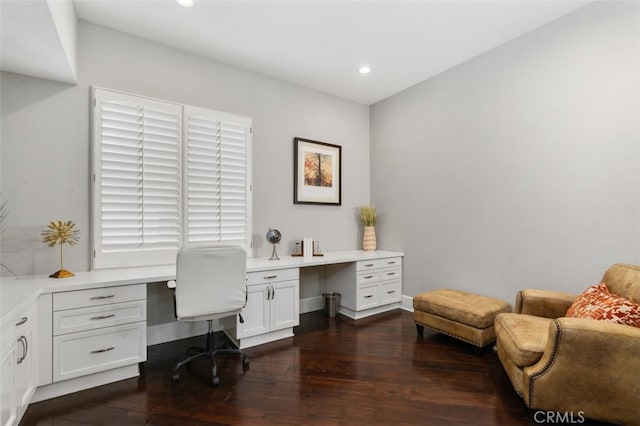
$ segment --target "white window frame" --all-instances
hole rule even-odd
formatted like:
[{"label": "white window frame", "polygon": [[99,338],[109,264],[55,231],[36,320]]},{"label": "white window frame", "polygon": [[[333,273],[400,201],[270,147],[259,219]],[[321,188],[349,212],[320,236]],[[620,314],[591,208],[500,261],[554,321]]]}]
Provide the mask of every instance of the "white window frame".
[{"label": "white window frame", "polygon": [[[91,205],[92,231],[91,229],[92,269],[162,265],[174,264],[178,247],[188,243],[186,236],[187,223],[186,218],[187,195],[186,179],[187,125],[188,113],[196,113],[228,122],[237,123],[245,127],[247,132],[246,149],[246,239],[236,243],[246,249],[247,256],[252,256],[253,218],[253,183],[252,122],[251,118],[217,111],[134,95],[114,90],[91,87],[91,154],[92,158],[91,165],[92,186]],[[178,244],[174,247],[133,249],[120,252],[103,252],[102,247],[102,172],[102,141],[101,136],[102,116],[99,107],[104,99],[109,100],[123,100],[158,109],[165,107],[172,109],[180,108],[179,125],[178,168],[177,172],[178,180]],[[225,241],[207,241],[204,243],[225,243]]]}]

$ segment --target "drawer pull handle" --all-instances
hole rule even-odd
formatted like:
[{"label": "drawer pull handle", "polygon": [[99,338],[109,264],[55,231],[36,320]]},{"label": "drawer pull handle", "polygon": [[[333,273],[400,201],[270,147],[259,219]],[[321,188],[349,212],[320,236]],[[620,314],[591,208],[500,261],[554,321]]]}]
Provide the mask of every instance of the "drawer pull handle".
[{"label": "drawer pull handle", "polygon": [[101,353],[113,350],[116,348],[113,346],[111,347],[105,348],[103,349],[93,350],[89,353],[94,354]]},{"label": "drawer pull handle", "polygon": [[363,266],[368,267],[372,267],[376,265],[374,264],[366,264]]},{"label": "drawer pull handle", "polygon": [[107,299],[115,297],[115,295],[111,294],[113,295],[99,296],[94,296],[89,298],[89,300],[100,300]]},{"label": "drawer pull handle", "polygon": [[106,319],[110,318],[115,317],[115,314],[108,314],[110,315],[97,316],[91,317],[90,320],[99,320]]},{"label": "drawer pull handle", "polygon": [[362,277],[365,279],[369,279],[374,277],[374,275],[369,275]]},{"label": "drawer pull handle", "polygon": [[388,275],[386,276],[391,276],[395,275],[395,272],[390,272],[386,274]]},{"label": "drawer pull handle", "polygon": [[387,291],[387,294],[392,294],[396,292],[395,290],[390,290],[392,291]]},{"label": "drawer pull handle", "polygon": [[266,276],[262,278],[264,279],[272,279],[277,278],[277,275],[269,275],[271,276]]},{"label": "drawer pull handle", "polygon": [[396,261],[391,261],[387,262],[388,265],[392,265],[396,263]]},{"label": "drawer pull handle", "polygon": [[21,364],[26,358],[28,353],[28,342],[25,336],[21,336],[18,340],[21,344],[23,348],[23,353],[19,358],[17,361],[17,364]]},{"label": "drawer pull handle", "polygon": [[372,298],[374,296],[372,295],[365,295],[367,296],[363,296],[368,299],[368,298]]},{"label": "drawer pull handle", "polygon": [[22,317],[15,325],[15,326],[19,326],[24,324],[28,321],[28,317]]}]

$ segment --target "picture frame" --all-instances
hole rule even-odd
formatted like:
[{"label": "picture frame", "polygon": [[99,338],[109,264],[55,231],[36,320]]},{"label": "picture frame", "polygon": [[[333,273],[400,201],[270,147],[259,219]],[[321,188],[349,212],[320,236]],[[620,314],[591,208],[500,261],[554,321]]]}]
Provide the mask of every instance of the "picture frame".
[{"label": "picture frame", "polygon": [[310,204],[341,205],[341,188],[342,184],[341,173],[342,169],[341,146],[303,138],[294,137],[294,204]]}]

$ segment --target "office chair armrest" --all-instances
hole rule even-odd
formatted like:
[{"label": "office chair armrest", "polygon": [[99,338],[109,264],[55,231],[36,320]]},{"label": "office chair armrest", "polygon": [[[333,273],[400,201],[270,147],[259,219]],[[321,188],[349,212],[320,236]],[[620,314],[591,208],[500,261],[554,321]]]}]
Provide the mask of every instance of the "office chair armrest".
[{"label": "office chair armrest", "polygon": [[169,280],[171,281],[167,281],[167,287],[171,289],[175,289],[176,287],[176,281],[174,280]]}]

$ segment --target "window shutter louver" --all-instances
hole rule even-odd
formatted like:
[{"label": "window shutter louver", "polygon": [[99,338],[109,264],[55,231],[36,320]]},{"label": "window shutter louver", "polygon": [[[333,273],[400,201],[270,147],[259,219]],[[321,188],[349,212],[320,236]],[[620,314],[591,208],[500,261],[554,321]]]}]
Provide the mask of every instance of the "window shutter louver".
[{"label": "window shutter louver", "polygon": [[159,264],[175,261],[175,254],[180,244],[180,171],[181,122],[182,106],[99,89],[94,90],[94,122],[94,168],[95,172],[93,213],[94,268],[124,266],[135,266]]},{"label": "window shutter louver", "polygon": [[185,203],[185,227],[186,243],[204,243],[221,242],[241,245],[246,247],[251,235],[250,200],[250,177],[251,121],[246,118],[193,107],[185,107]]},{"label": "window shutter louver", "polygon": [[143,243],[146,248],[178,248],[180,244],[180,160],[179,154],[180,146],[180,116],[150,109],[145,110],[144,131],[143,166]]},{"label": "window shutter louver", "polygon": [[100,208],[102,250],[106,253],[121,250],[134,250],[142,244],[142,164],[141,160],[142,150],[142,109],[137,106],[108,101],[103,101],[100,113],[102,125],[99,130],[101,138],[101,186],[99,190],[102,202]]}]

